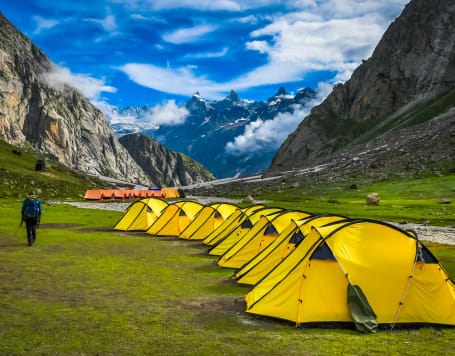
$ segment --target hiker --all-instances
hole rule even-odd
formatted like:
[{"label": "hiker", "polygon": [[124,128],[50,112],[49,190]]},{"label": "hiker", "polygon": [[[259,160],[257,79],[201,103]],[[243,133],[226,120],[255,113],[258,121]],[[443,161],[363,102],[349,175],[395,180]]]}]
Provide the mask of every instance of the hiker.
[{"label": "hiker", "polygon": [[32,246],[36,239],[36,229],[38,224],[39,224],[42,211],[41,202],[37,198],[35,192],[31,191],[28,196],[23,202],[21,213],[22,217],[21,225],[24,220],[26,224],[27,234],[28,246]]}]

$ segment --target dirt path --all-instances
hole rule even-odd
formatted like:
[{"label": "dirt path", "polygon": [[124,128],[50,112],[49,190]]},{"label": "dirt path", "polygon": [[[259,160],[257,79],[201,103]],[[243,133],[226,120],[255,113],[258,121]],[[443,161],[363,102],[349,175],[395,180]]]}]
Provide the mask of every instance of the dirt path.
[{"label": "dirt path", "polygon": [[105,210],[114,211],[118,211],[123,212],[131,203],[118,202],[108,203],[95,203],[77,202],[73,202],[53,201],[49,201],[50,204],[65,204],[70,205],[74,207],[86,209]]}]

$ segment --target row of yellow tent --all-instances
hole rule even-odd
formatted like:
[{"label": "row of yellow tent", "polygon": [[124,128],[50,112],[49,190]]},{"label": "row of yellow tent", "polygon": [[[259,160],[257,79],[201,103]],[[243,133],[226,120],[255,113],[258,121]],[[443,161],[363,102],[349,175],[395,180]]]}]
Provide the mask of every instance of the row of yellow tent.
[{"label": "row of yellow tent", "polygon": [[238,283],[253,285],[245,297],[248,312],[292,321],[296,323],[345,322],[353,323],[361,332],[375,332],[377,324],[420,323],[455,325],[455,285],[438,261],[418,239],[415,233],[403,230],[389,224],[372,220],[355,220],[342,216],[325,214],[315,215],[306,212],[256,205],[243,209],[231,204],[216,203],[205,206],[195,202],[183,201],[170,204],[154,197],[133,203],[124,213],[114,228],[118,230],[138,230],[157,236],[173,236],[190,240],[200,240],[209,247],[209,255],[218,256],[217,264],[222,267],[237,269],[234,275]]}]

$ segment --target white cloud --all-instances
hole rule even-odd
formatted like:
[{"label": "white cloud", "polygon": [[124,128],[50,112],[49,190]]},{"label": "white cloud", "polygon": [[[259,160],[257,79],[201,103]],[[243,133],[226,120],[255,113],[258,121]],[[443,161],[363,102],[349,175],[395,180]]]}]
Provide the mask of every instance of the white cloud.
[{"label": "white cloud", "polygon": [[226,55],[228,51],[228,50],[227,46],[219,51],[213,52],[208,52],[189,54],[185,55],[185,58],[197,58],[195,59],[202,58],[217,58],[222,57]]},{"label": "white cloud", "polygon": [[[272,24],[251,33],[251,37],[259,39],[246,43],[246,48],[260,52],[268,56],[268,63],[253,70],[232,81],[232,88],[246,88],[254,86],[302,80],[306,73],[325,70],[348,72],[353,70],[363,58],[369,57],[373,49],[384,30],[383,26],[376,23],[369,16],[351,19],[339,19],[324,21],[318,21],[290,20],[285,16],[277,19]],[[271,40],[261,40],[265,36],[271,37]]]},{"label": "white cloud", "polygon": [[404,6],[410,0],[326,0],[322,1],[314,0],[201,0],[197,1],[191,0],[108,0],[113,3],[119,3],[132,10],[148,10],[157,11],[175,9],[190,9],[202,11],[224,11],[237,12],[271,6],[278,6],[282,5],[291,10],[304,10],[308,12],[322,12],[333,17],[334,16],[344,17],[348,16],[352,17],[362,13],[374,11],[392,15],[396,10],[396,8]]},{"label": "white cloud", "polygon": [[140,14],[132,14],[129,16],[133,19],[140,20],[147,20],[147,17],[144,16]]},{"label": "white cloud", "polygon": [[108,32],[112,32],[116,30],[117,29],[117,25],[116,21],[115,16],[111,15],[107,15],[104,19],[88,18],[87,18],[82,21],[88,22],[92,22],[100,25],[104,30]]},{"label": "white cloud", "polygon": [[206,34],[214,31],[218,27],[211,25],[201,25],[188,28],[183,28],[170,32],[163,34],[162,37],[165,41],[175,44],[189,43],[194,42],[200,41]]},{"label": "white cloud", "polygon": [[326,0],[322,2],[313,0],[289,0],[287,3],[288,8],[303,10],[307,12],[317,13],[325,18],[351,18],[365,15],[366,14],[376,14],[387,22],[389,22],[400,13],[403,8],[410,0]]},{"label": "white cloud", "polygon": [[167,23],[167,20],[165,18],[158,16],[147,16],[147,17],[141,14],[135,13],[134,13],[130,15],[131,20],[132,19],[141,21],[145,21],[156,24],[163,24]]},{"label": "white cloud", "polygon": [[53,19],[47,19],[40,16],[34,16],[33,18],[35,21],[37,26],[33,33],[33,34],[37,35],[41,33],[44,30],[54,27],[60,23],[60,21]]},{"label": "white cloud", "polygon": [[146,130],[156,130],[161,126],[173,126],[183,124],[189,114],[188,110],[183,106],[177,106],[174,100],[170,100],[163,104],[158,104],[152,108],[144,111],[139,108],[133,108],[121,109],[102,100],[93,102],[104,115],[111,126],[126,129],[126,131],[135,132],[140,132]]},{"label": "white cloud", "polygon": [[145,9],[154,11],[167,10],[179,8],[183,8],[204,11],[240,11],[241,7],[237,1],[227,0],[200,0],[196,1],[192,0],[110,0],[111,2],[120,3],[131,9]]},{"label": "white cloud", "polygon": [[253,15],[249,15],[247,16],[242,17],[238,18],[235,18],[230,21],[234,22],[245,23],[252,24],[253,25],[258,23],[259,19],[257,16]]},{"label": "white cloud", "polygon": [[117,89],[111,86],[106,85],[105,79],[100,79],[94,78],[87,74],[77,74],[73,73],[67,68],[59,66],[54,64],[50,71],[46,72],[41,75],[42,80],[47,84],[57,90],[64,91],[68,85],[69,86],[77,89],[86,97],[93,101],[98,100],[102,92],[116,93]]},{"label": "white cloud", "polygon": [[[328,0],[324,2],[308,0],[303,0],[295,2],[289,1],[285,4],[296,11],[269,17],[269,24],[252,32],[249,39],[245,44],[246,49],[262,54],[267,61],[264,65],[224,82],[215,82],[206,77],[196,75],[191,71],[185,72],[180,84],[176,75],[181,69],[172,69],[143,64],[139,67],[133,63],[121,67],[136,66],[135,75],[128,74],[131,79],[142,85],[166,92],[183,95],[189,95],[197,89],[206,97],[219,97],[221,93],[231,89],[241,90],[257,86],[299,81],[304,79],[308,73],[318,71],[335,71],[334,80],[342,82],[348,79],[353,71],[363,59],[369,57],[392,18],[398,16],[407,0]],[[183,29],[167,34],[167,39],[176,43],[182,43],[192,40],[193,35],[197,38],[205,31],[193,33],[187,31],[197,28]],[[269,0],[247,1],[245,6],[258,7],[270,4]],[[166,83],[168,80],[173,84],[172,88]],[[144,77],[139,75],[139,71],[143,71]],[[157,81],[156,73],[160,74]]]},{"label": "white cloud", "polygon": [[312,107],[320,103],[330,92],[333,86],[328,83],[319,83],[317,91],[317,97],[306,105],[293,105],[293,112],[278,113],[272,120],[265,120],[259,119],[247,125],[243,134],[238,136],[232,141],[227,143],[225,150],[228,154],[236,156],[247,154],[260,154],[264,151],[277,150],[290,133],[294,132],[299,124],[309,113]]},{"label": "white cloud", "polygon": [[164,104],[158,104],[152,108],[141,117],[140,118],[140,122],[146,122],[158,126],[164,125],[169,126],[173,126],[183,124],[189,113],[185,107],[176,105],[175,100],[170,100]]},{"label": "white cloud", "polygon": [[261,53],[266,53],[270,51],[272,49],[266,41],[252,41],[246,43],[246,47],[247,49],[259,51]]},{"label": "white cloud", "polygon": [[243,134],[236,137],[233,142],[228,142],[225,149],[228,154],[234,155],[249,154],[263,151],[265,149],[268,151],[278,148],[287,136],[296,129],[298,125],[309,112],[300,105],[295,105],[293,112],[289,113],[279,113],[276,117],[271,120],[265,120],[259,119],[247,125]]},{"label": "white cloud", "polygon": [[186,67],[182,67],[174,69],[168,67],[165,68],[147,64],[130,63],[117,68],[127,74],[130,79],[141,85],[168,93],[191,96],[194,92],[199,90],[205,97],[215,98],[220,97],[220,86],[202,76],[196,76],[190,68]]}]

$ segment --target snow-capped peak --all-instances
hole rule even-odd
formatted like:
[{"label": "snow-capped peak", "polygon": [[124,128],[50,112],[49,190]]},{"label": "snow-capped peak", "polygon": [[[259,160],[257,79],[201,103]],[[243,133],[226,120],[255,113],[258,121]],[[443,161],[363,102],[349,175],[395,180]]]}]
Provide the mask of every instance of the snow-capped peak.
[{"label": "snow-capped peak", "polygon": [[200,101],[204,101],[202,97],[201,96],[197,90],[193,95],[193,99],[194,98]]}]

